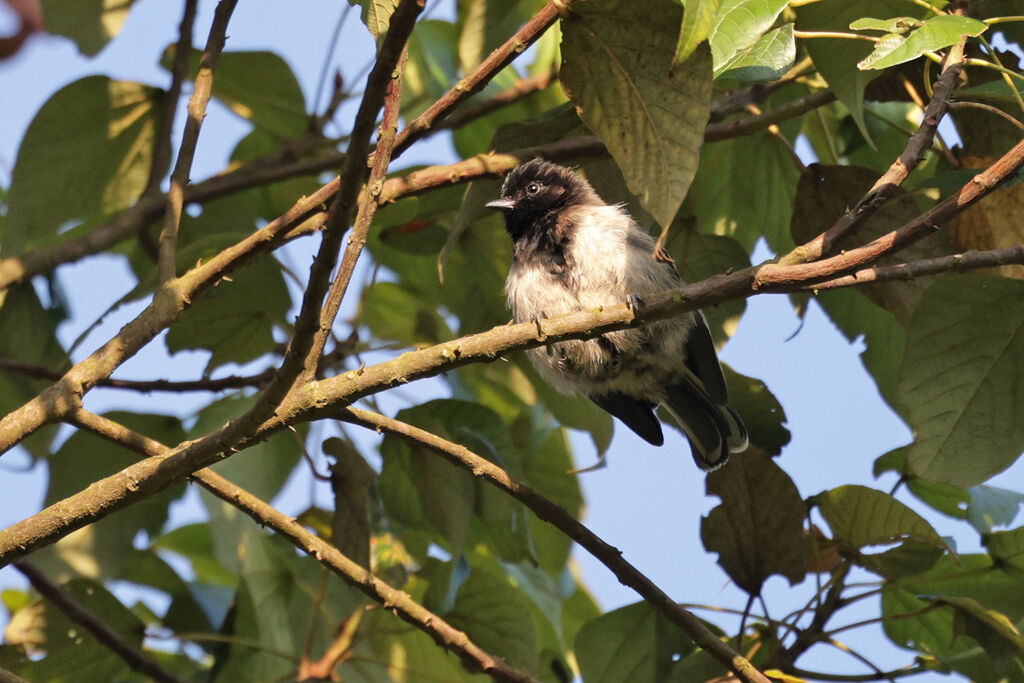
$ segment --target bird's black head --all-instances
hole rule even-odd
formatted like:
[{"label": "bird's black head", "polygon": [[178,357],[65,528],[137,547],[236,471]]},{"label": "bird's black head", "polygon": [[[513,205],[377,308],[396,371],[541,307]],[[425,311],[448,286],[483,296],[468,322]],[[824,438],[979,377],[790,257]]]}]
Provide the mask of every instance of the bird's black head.
[{"label": "bird's black head", "polygon": [[540,159],[536,159],[515,167],[506,177],[499,199],[490,202],[485,206],[502,211],[505,217],[506,228],[514,240],[533,230],[554,227],[557,213],[575,207],[586,205],[599,205],[603,203],[587,181],[570,169]]}]

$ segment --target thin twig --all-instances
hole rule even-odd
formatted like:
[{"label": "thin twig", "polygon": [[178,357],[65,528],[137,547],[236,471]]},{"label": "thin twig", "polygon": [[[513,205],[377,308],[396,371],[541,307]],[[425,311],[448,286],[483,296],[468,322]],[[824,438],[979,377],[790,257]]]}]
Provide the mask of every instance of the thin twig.
[{"label": "thin twig", "polygon": [[[95,386],[148,393],[153,392],[217,392],[226,390],[261,386],[267,382],[275,372],[275,368],[269,368],[254,375],[244,376],[233,375],[215,379],[183,380],[179,381],[158,379],[154,380],[132,380],[108,378],[97,381]],[[29,377],[54,381],[58,380],[65,374],[39,365],[23,362],[18,360],[0,357],[0,371],[10,372]]]},{"label": "thin twig", "polygon": [[571,515],[563,508],[512,477],[500,467],[460,445],[401,421],[371,412],[349,407],[346,413],[339,415],[342,419],[374,430],[391,434],[437,453],[453,464],[494,485],[525,505],[542,520],[551,524],[586,550],[608,568],[622,584],[631,588],[660,613],[690,636],[700,646],[735,673],[745,683],[770,683],[750,663],[709,630],[698,618],[675,602],[646,576],[624,558],[621,552],[604,541]]},{"label": "thin twig", "polygon": [[155,144],[148,180],[144,195],[159,194],[161,182],[170,162],[172,149],[171,138],[178,103],[186,73],[192,48],[193,29],[198,0],[185,0],[183,16],[179,26],[179,37],[175,47],[174,60],[171,68],[172,82],[165,95],[165,102],[158,132],[156,133]]},{"label": "thin twig", "polygon": [[920,162],[926,150],[930,148],[939,123],[947,110],[949,101],[964,64],[964,39],[958,44],[950,48],[941,74],[923,116],[921,125],[908,141],[900,155],[857,204],[830,228],[804,245],[799,246],[779,260],[780,266],[793,265],[816,260],[829,253],[838,242],[860,226],[881,205],[888,200]]},{"label": "thin twig", "polygon": [[520,79],[511,86],[474,106],[461,109],[436,125],[433,130],[457,129],[466,124],[500,109],[511,105],[535,93],[547,88],[558,75],[553,72],[546,72]]},{"label": "thin twig", "polygon": [[13,564],[42,596],[48,600],[72,621],[81,626],[132,669],[160,683],[181,683],[181,681],[160,667],[158,663],[141,652],[105,623],[103,619],[81,604],[65,590],[50,580],[46,575],[33,565],[23,560]]},{"label": "thin twig", "polygon": [[238,0],[220,0],[214,16],[205,49],[199,63],[199,69],[195,79],[193,92],[188,105],[188,115],[174,170],[171,176],[170,187],[167,195],[163,226],[159,239],[158,275],[160,283],[167,283],[175,277],[176,250],[177,236],[184,204],[184,188],[188,183],[195,152],[207,105],[211,96],[214,74],[219,57],[225,43],[227,27]]},{"label": "thin twig", "polygon": [[393,71],[393,76],[388,84],[384,104],[384,111],[370,173],[363,192],[359,199],[358,210],[341,263],[320,314],[319,328],[314,333],[303,374],[305,379],[314,379],[325,346],[358,260],[361,254],[377,209],[395,140],[399,116],[404,69],[409,53],[404,48]]}]

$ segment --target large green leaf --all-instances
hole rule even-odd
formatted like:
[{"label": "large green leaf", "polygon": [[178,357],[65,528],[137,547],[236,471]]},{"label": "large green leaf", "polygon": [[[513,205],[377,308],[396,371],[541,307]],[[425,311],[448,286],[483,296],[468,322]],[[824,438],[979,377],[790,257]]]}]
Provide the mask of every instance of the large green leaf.
[{"label": "large green leaf", "polygon": [[717,14],[723,0],[688,0],[684,4],[685,8],[683,18],[682,25],[676,50],[675,63],[682,63],[691,56],[698,44],[706,40],[714,26]]},{"label": "large green leaf", "polygon": [[515,2],[504,0],[466,0],[460,10],[461,25],[458,46],[459,63],[462,73],[468,73],[478,66],[493,50],[501,45],[535,14],[544,4],[544,0],[522,0]]},{"label": "large green leaf", "polygon": [[244,363],[255,359],[271,351],[275,346],[272,330],[276,327],[287,327],[286,318],[291,302],[280,268],[274,259],[264,258],[233,274],[230,280],[224,279],[185,312],[171,328],[165,338],[168,350],[173,353],[184,350],[207,350],[211,352],[205,374],[228,362]]},{"label": "large green leaf", "polygon": [[722,0],[714,25],[709,36],[716,74],[726,67],[731,60],[739,53],[754,45],[773,24],[778,16],[788,4],[788,0]]},{"label": "large green leaf", "polygon": [[141,84],[91,76],[71,83],[54,94],[39,110],[22,139],[13,173],[8,201],[9,209],[1,244],[5,255],[55,241],[59,232],[71,222],[94,221],[130,205],[139,197],[147,182],[160,107],[159,91]]},{"label": "large green leaf", "polygon": [[389,27],[391,16],[401,0],[349,0],[349,5],[361,7],[361,19],[378,42],[383,37]]},{"label": "large green leaf", "polygon": [[576,637],[575,652],[583,679],[589,683],[618,683],[626,680],[632,683],[653,683],[664,679],[676,660],[693,650],[694,644],[677,626],[671,623],[646,602],[639,602],[604,614],[584,624]]},{"label": "large green leaf", "polygon": [[363,290],[363,299],[361,303],[361,321],[368,326],[376,338],[389,341],[398,341],[406,345],[430,345],[453,337],[443,319],[434,307],[428,306],[409,288],[390,282],[378,282]]},{"label": "large green leaf", "polygon": [[[291,545],[281,537],[268,535],[247,518],[243,532],[230,541],[236,548],[241,586],[236,603],[222,630],[232,644],[219,658],[214,680],[223,683],[242,680],[258,683],[269,683],[287,676],[295,678],[299,659],[303,654],[324,652],[334,638],[339,627],[365,599],[363,594],[348,586],[337,576],[327,570],[312,558],[297,554]],[[292,660],[281,658],[279,653],[286,653]]]},{"label": "large green leaf", "polygon": [[[11,359],[44,367],[57,371],[65,371],[71,362],[56,336],[57,325],[68,315],[61,305],[47,309],[42,304],[32,284],[24,283],[9,288],[0,294],[0,357]],[[0,414],[6,415],[37,395],[51,383],[47,380],[32,379],[18,372],[0,373]],[[39,458],[47,454],[49,445],[56,432],[56,425],[45,427],[24,442],[24,446],[34,457]]]},{"label": "large green leaf", "polygon": [[985,543],[992,557],[1018,570],[1024,570],[1024,526],[1010,531],[995,532],[986,538]]},{"label": "large green leaf", "polygon": [[[408,42],[408,60],[403,80],[402,115],[408,121],[420,114],[450,88],[458,79],[456,48],[458,44],[457,28],[453,23],[439,20],[428,19],[419,21]],[[378,0],[366,0],[373,3]]]},{"label": "large green leaf", "polygon": [[716,77],[731,78],[747,81],[765,81],[777,79],[785,73],[794,62],[796,55],[796,50],[792,23],[788,23],[762,36],[753,44],[734,55],[732,59],[716,68]]},{"label": "large green leaf", "polygon": [[66,36],[75,42],[80,52],[91,57],[100,52],[111,39],[118,35],[133,5],[136,0],[39,0],[43,13],[43,23],[47,32]]},{"label": "large green leaf", "polygon": [[762,380],[740,374],[727,366],[723,366],[728,385],[731,405],[741,417],[748,432],[750,443],[768,455],[775,456],[780,454],[784,446],[790,442],[791,434],[786,427],[786,414],[782,406]]},{"label": "large green leaf", "polygon": [[[411,531],[432,534],[433,540],[457,554],[471,542],[484,544],[505,560],[517,561],[527,556],[529,549],[529,537],[525,511],[519,503],[510,502],[496,490],[422,446],[410,444],[393,436],[387,436],[380,449],[384,458],[378,488],[389,518]],[[460,444],[495,462],[517,476],[522,476],[524,463],[522,454],[513,443],[507,426],[497,414],[482,405],[457,400],[439,399],[399,412],[397,418]]]},{"label": "large green leaf", "polygon": [[[264,500],[270,500],[281,490],[301,456],[302,447],[296,437],[305,433],[305,428],[300,428],[295,432],[282,432],[249,447],[239,453],[212,466],[217,473]],[[202,409],[189,432],[190,438],[198,438],[221,427],[229,421],[238,417],[251,407],[255,397],[236,393],[217,400]]]},{"label": "large green leaf", "polygon": [[[290,66],[276,53],[265,51],[251,51],[239,52],[225,51],[219,57],[213,82],[212,94],[238,116],[250,122],[257,128],[279,137],[297,137],[306,132],[309,122],[302,89]],[[189,75],[194,76],[197,72],[202,51],[194,50],[190,54]],[[163,55],[161,65],[168,69],[173,59],[173,46]]]},{"label": "large green leaf", "polygon": [[1024,422],[1020,418],[1020,406],[1024,404],[1024,383],[1020,382],[1020,368],[1024,359],[1024,283],[1006,278],[967,275],[944,277],[927,289],[911,320],[898,386],[899,402],[904,405],[916,437],[908,452],[909,469],[923,478],[965,488],[977,485],[1012,464],[1024,449]]},{"label": "large green leaf", "polygon": [[[749,253],[760,238],[766,239],[771,249],[777,253],[785,253],[793,246],[788,227],[792,216],[794,195],[799,173],[787,148],[770,132],[760,132],[740,138],[712,143],[706,146],[701,156],[699,170],[687,197],[684,212],[688,209],[693,215],[701,232],[730,237],[737,241]],[[775,108],[805,93],[804,88],[789,88],[780,92],[765,105],[765,109]],[[795,119],[780,125],[783,135],[793,141],[799,132],[800,120]]]},{"label": "large green leaf", "polygon": [[770,457],[752,449],[734,457],[723,467],[707,476],[707,494],[721,497],[722,503],[701,520],[701,538],[706,549],[719,555],[719,563],[736,584],[752,595],[759,594],[764,581],[773,574],[785,576],[792,585],[800,582],[805,574],[803,559],[803,527],[806,515],[806,507],[791,479]]},{"label": "large green leaf", "polygon": [[1016,517],[1020,508],[1024,503],[1024,494],[1002,488],[984,485],[979,485],[969,489],[969,502],[965,515],[973,527],[981,533],[985,534],[993,532],[993,526],[1009,526]]},{"label": "large green leaf", "polygon": [[[139,532],[155,535],[166,521],[170,503],[185,493],[184,485],[177,485],[150,496],[133,506],[131,514],[108,516],[63,538],[55,544],[35,554],[34,558],[52,574],[65,577],[76,574],[97,579],[120,578],[128,555]],[[116,444],[84,431],[77,431],[48,460],[50,476],[44,505],[50,505],[81,491],[93,482],[117,472],[139,460],[138,455]],[[185,434],[178,419],[170,416],[121,412],[107,414],[110,419],[166,444],[176,444],[184,440]]]},{"label": "large green leaf", "polygon": [[832,530],[835,537],[848,550],[857,551],[868,546],[887,544],[899,541],[910,540],[945,548],[945,543],[928,522],[908,507],[891,496],[880,491],[859,485],[845,485],[822,493],[815,497],[823,516]]},{"label": "large green leaf", "polygon": [[622,170],[631,191],[663,227],[672,221],[696,172],[710,105],[711,82],[710,60],[705,48],[698,48],[686,62],[673,68],[678,28],[682,19],[679,6],[667,0],[637,0],[627,3],[598,0],[573,7],[563,22],[561,81],[588,128],[599,135]]}]

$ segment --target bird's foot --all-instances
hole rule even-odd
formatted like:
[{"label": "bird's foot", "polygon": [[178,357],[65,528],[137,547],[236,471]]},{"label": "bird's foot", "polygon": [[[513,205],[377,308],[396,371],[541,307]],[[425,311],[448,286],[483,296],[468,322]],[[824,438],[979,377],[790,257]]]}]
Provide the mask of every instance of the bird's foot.
[{"label": "bird's foot", "polygon": [[635,314],[639,313],[646,305],[640,295],[634,293],[627,296],[626,306]]}]

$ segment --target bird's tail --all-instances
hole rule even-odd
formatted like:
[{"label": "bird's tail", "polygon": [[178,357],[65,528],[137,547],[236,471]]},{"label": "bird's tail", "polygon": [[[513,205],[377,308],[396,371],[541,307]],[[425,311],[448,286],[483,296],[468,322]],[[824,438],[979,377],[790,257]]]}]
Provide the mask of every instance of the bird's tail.
[{"label": "bird's tail", "polygon": [[699,388],[688,383],[684,383],[667,389],[664,404],[687,436],[691,445],[693,459],[699,468],[706,471],[714,470],[724,465],[730,454],[745,450],[748,445],[747,432],[739,416],[731,407],[713,402]]}]

